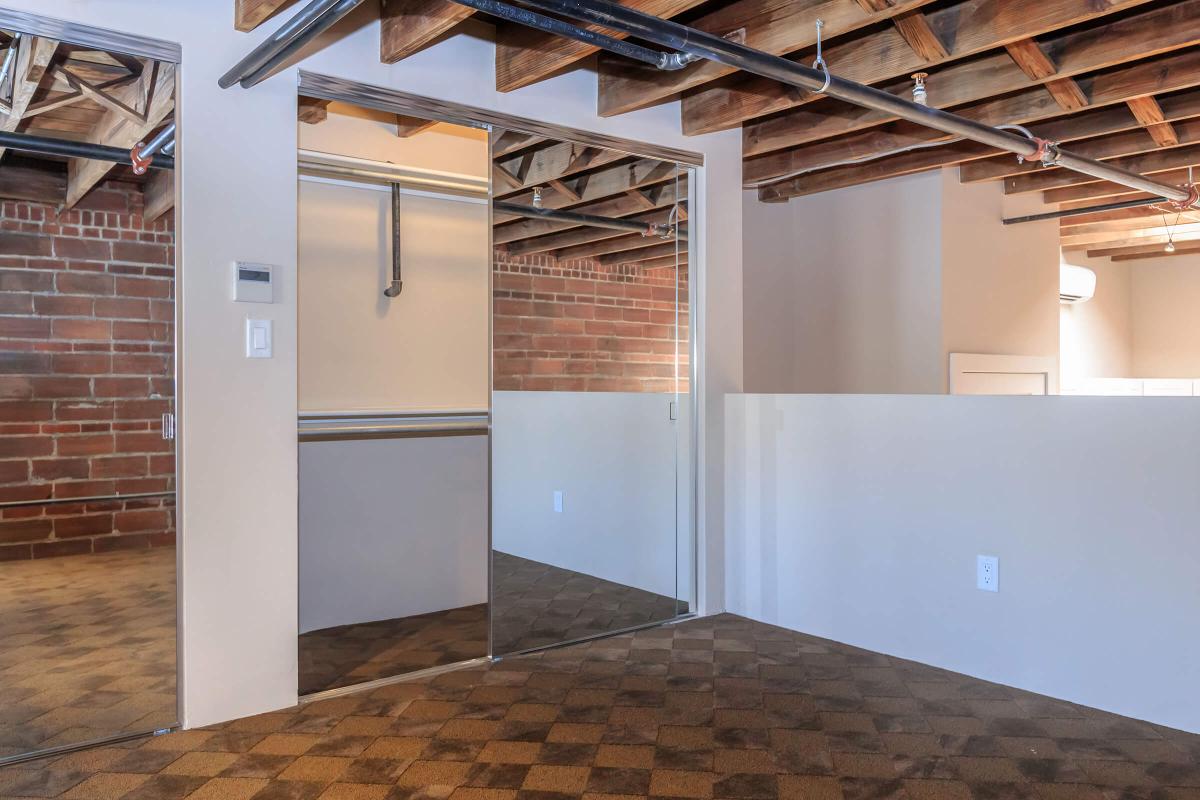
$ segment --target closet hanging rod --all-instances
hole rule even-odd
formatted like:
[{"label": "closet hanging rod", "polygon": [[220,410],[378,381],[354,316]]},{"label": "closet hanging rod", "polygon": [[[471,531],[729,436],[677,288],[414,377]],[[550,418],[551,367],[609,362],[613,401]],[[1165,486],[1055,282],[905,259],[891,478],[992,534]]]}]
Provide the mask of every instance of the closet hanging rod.
[{"label": "closet hanging rod", "polygon": [[409,413],[389,415],[345,414],[318,414],[301,416],[298,426],[298,437],[300,441],[358,440],[388,438],[421,438],[445,436],[487,435],[491,421],[487,412],[433,412],[429,413]]},{"label": "closet hanging rod", "polygon": [[489,193],[488,179],[469,175],[396,165],[392,163],[301,149],[298,154],[298,167],[301,173],[326,177],[354,179],[381,185],[397,185],[415,190],[438,191],[472,197],[486,197]]}]

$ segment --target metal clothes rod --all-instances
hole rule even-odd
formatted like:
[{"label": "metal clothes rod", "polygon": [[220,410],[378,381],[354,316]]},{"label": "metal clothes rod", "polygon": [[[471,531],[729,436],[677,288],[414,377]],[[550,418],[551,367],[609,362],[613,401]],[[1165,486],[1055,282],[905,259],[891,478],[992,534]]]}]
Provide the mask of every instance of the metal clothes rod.
[{"label": "metal clothes rod", "polygon": [[[126,164],[132,164],[130,151],[125,149],[15,132],[0,132],[0,147],[19,151],[72,158],[82,158]],[[165,169],[175,169],[175,158],[159,153],[149,165],[154,168]]]},{"label": "metal clothes rod", "polygon": [[654,224],[649,224],[623,219],[606,217],[562,210],[528,206],[501,201],[493,201],[493,211],[529,218],[540,218],[577,224],[587,226],[639,232],[646,236],[670,236],[673,232],[670,227]]},{"label": "metal clothes rod", "polygon": [[1008,225],[1085,215],[1092,213],[1140,207],[1166,202],[1166,197],[1153,197],[1148,199],[1122,201],[1075,209],[1054,211],[1005,219],[1002,220],[1003,224]]},{"label": "metal clothes rod", "polygon": [[44,498],[45,499],[21,500],[0,502],[0,508],[8,508],[31,507],[46,505],[75,504],[157,498],[175,496],[175,491],[165,491],[163,492],[151,492],[96,496]]},{"label": "metal clothes rod", "polygon": [[472,412],[444,412],[389,414],[370,413],[320,414],[302,416],[298,425],[298,437],[300,441],[317,441],[476,435],[483,435],[489,433],[489,414],[485,411]]},{"label": "metal clothes rod", "polygon": [[459,195],[486,197],[488,193],[488,181],[484,179],[413,168],[403,168],[393,164],[308,150],[300,150],[298,166],[302,173],[331,177],[356,179],[372,183],[398,185],[418,190],[442,190]]},{"label": "metal clothes rod", "polygon": [[1025,159],[1063,167],[1104,180],[1162,196],[1184,208],[1195,206],[1200,199],[1200,193],[1194,185],[1182,187],[1161,183],[1140,174],[1061,150],[1055,143],[1002,130],[938,109],[921,105],[881,90],[832,75],[826,71],[806,66],[693,28],[603,0],[521,0],[524,4],[534,8],[625,33],[633,37],[813,92],[825,94],[854,104],[1013,153]]},{"label": "metal clothes rod", "polygon": [[260,82],[280,64],[363,2],[363,0],[313,0],[221,77],[217,83],[225,90],[236,84],[248,89]]}]

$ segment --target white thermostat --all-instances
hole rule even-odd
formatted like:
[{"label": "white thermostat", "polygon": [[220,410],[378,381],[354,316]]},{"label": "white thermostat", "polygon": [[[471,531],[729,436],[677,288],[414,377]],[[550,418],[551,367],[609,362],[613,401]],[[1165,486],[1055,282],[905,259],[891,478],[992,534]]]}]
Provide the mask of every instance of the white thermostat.
[{"label": "white thermostat", "polygon": [[234,299],[238,302],[269,303],[274,302],[273,283],[273,265],[243,262],[234,262]]}]

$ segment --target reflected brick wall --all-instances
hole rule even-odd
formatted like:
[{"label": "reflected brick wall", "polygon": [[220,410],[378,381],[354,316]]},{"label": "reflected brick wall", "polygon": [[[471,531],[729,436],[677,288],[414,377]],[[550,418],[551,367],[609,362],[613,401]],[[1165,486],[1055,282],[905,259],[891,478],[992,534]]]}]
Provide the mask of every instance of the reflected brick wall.
[{"label": "reflected brick wall", "polygon": [[632,264],[605,265],[589,260],[559,261],[550,256],[511,256],[499,251],[494,254],[494,342],[494,388],[498,390],[670,392],[675,390],[675,352],[680,350],[680,391],[687,391],[687,281],[686,266],[679,282],[681,343],[675,340],[676,271],[674,266],[647,268]]},{"label": "reflected brick wall", "polygon": [[[161,438],[161,417],[173,407],[174,229],[171,213],[149,224],[142,217],[142,194],[135,185],[110,181],[91,193],[76,209],[60,212],[54,205],[7,201],[0,203],[0,502],[167,491],[174,489],[173,442]],[[173,497],[56,504],[4,509],[0,514],[0,561],[167,545],[174,542]]]}]

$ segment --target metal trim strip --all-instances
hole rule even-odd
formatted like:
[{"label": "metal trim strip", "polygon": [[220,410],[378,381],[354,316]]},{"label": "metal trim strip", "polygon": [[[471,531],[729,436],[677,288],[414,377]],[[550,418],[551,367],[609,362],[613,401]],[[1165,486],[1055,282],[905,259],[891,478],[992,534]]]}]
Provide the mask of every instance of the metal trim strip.
[{"label": "metal trim strip", "polygon": [[60,19],[0,8],[0,29],[11,30],[54,39],[71,44],[88,46],[177,64],[181,62],[182,49],[178,43],[115,31]]}]

